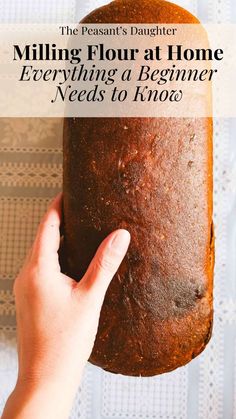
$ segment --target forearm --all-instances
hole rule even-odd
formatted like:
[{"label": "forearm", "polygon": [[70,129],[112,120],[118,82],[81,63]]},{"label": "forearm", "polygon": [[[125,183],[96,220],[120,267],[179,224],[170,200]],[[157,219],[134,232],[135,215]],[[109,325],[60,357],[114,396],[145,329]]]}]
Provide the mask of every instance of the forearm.
[{"label": "forearm", "polygon": [[45,382],[44,384],[30,383],[17,383],[15,388],[7,402],[1,419],[48,419],[68,419],[77,389],[76,383],[70,383],[59,379],[58,382]]}]

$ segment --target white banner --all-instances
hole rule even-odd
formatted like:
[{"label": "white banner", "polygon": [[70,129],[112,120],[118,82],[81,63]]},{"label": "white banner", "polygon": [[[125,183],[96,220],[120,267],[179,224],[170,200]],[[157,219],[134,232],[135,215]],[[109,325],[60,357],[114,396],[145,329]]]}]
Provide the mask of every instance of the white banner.
[{"label": "white banner", "polygon": [[80,25],[66,24],[64,25],[0,25],[0,35],[1,39],[0,52],[1,67],[0,72],[0,117],[102,117],[207,117],[212,115],[218,117],[236,117],[235,99],[236,49],[234,41],[236,37],[236,25],[169,25],[86,24]]}]

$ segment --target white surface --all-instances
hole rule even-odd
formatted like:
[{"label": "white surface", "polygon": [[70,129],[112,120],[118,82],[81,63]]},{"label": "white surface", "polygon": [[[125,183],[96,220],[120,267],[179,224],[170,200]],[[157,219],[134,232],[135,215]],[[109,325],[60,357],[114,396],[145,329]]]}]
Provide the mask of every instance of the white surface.
[{"label": "white surface", "polygon": [[[166,375],[146,379],[115,376],[92,366],[87,367],[82,387],[78,392],[71,418],[92,419],[132,418],[175,419],[236,419],[236,234],[236,149],[235,132],[236,122],[232,120],[219,120],[215,122],[214,146],[215,175],[214,213],[216,241],[215,296],[215,319],[212,339],[204,353],[185,367]],[[0,343],[0,411],[15,381],[17,370],[14,324],[14,309],[11,288],[15,273],[22,262],[25,252],[31,241],[37,224],[47,205],[49,197],[53,196],[60,186],[61,156],[60,148],[61,124],[57,121],[13,121],[5,120],[0,122],[1,133],[0,142],[0,150],[8,169],[8,179],[0,177],[1,184],[0,213],[3,222],[2,233],[2,256],[0,267],[0,325],[2,332]],[[103,2],[91,0],[81,2],[54,0],[41,1],[33,0],[0,0],[0,21],[33,21],[42,22],[75,20]],[[235,20],[236,13],[234,0],[179,0],[178,4],[182,5],[195,13],[205,22],[227,22]],[[34,177],[34,164],[46,176],[38,182]],[[20,174],[25,172],[24,181]]]}]

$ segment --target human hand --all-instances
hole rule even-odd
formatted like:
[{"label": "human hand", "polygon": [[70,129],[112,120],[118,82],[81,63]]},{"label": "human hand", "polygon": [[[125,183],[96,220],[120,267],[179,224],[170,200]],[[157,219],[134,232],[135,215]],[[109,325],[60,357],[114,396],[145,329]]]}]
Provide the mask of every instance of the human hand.
[{"label": "human hand", "polygon": [[[60,243],[61,195],[54,200],[39,227],[35,241],[24,265],[14,284],[14,291],[16,306],[18,342],[18,351],[19,369],[16,387],[6,406],[2,419],[12,418],[65,418],[69,412],[73,398],[79,384],[82,372],[92,350],[97,330],[100,311],[108,285],[118,268],[129,246],[130,236],[126,230],[118,230],[110,234],[101,244],[86,273],[79,283],[62,273],[60,269],[58,253]],[[13,414],[11,406],[23,399],[22,416]],[[45,394],[49,404],[45,413],[40,412],[45,401]],[[33,400],[40,405],[40,410],[35,412]],[[57,412],[56,400],[60,407]]]}]

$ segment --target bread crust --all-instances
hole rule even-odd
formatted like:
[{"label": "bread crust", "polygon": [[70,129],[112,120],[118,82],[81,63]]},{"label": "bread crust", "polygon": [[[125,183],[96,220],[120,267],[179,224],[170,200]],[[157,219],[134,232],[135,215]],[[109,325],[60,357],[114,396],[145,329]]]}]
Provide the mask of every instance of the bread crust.
[{"label": "bread crust", "polygon": [[124,23],[122,24],[136,23],[143,24],[141,23],[152,24],[150,23],[167,24],[171,23],[180,24],[185,23],[190,24],[199,23],[199,21],[196,17],[186,10],[179,6],[170,2],[162,0],[116,0],[109,3],[109,4],[94,10],[81,21],[83,23]]},{"label": "bread crust", "polygon": [[[64,205],[66,272],[77,280],[81,278],[101,241],[112,231],[118,228],[127,228],[131,234],[132,241],[126,257],[108,289],[102,309],[97,336],[90,361],[108,371],[133,376],[150,376],[170,371],[187,363],[204,349],[211,336],[213,312],[212,296],[214,255],[214,239],[212,221],[212,118],[67,118],[64,127]],[[86,17],[82,22],[97,23],[194,23],[198,20],[183,9],[168,2],[156,0],[129,1],[117,0],[108,5],[96,10]]]}]

